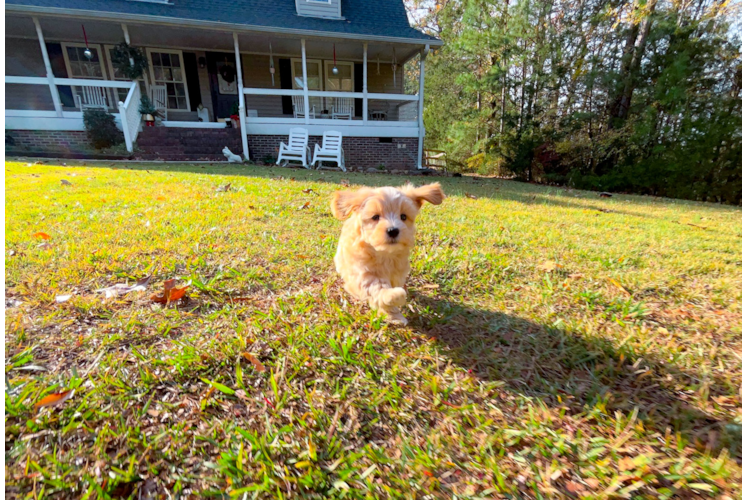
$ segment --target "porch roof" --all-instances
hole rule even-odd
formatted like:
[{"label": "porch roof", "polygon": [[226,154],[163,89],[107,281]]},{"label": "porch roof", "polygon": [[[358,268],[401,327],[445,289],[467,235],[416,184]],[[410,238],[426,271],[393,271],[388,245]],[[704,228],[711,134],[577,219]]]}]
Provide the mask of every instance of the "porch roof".
[{"label": "porch roof", "polygon": [[128,0],[6,0],[6,12],[64,15],[122,21],[133,21],[228,29],[318,36],[327,34],[341,38],[441,45],[441,41],[412,28],[409,24],[402,0],[342,0],[342,20],[298,16],[294,0],[173,0],[164,3]]}]

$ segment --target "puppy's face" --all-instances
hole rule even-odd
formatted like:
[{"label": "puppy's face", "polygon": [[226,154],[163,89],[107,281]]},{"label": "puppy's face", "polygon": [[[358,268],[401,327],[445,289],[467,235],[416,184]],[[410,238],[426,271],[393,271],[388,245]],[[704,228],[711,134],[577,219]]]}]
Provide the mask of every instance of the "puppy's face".
[{"label": "puppy's face", "polygon": [[416,188],[408,184],[400,188],[387,187],[375,189],[363,188],[354,192],[339,191],[335,193],[331,204],[333,213],[337,218],[344,220],[350,216],[356,219],[355,226],[358,230],[361,238],[378,252],[385,253],[398,253],[407,252],[415,243],[415,220],[423,203],[441,204],[445,196],[438,183]]}]

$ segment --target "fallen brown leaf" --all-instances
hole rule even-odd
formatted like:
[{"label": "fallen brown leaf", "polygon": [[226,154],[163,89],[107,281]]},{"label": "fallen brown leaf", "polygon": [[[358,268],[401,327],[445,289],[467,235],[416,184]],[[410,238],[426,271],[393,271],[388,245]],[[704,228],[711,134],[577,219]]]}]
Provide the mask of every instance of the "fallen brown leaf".
[{"label": "fallen brown leaf", "polygon": [[299,207],[299,210],[301,210],[309,208],[311,203],[308,201],[303,204],[303,205]]},{"label": "fallen brown leaf", "polygon": [[266,369],[262,363],[253,355],[249,353],[246,352],[241,355],[245,358],[245,359],[251,363],[257,371],[262,373],[266,371]]},{"label": "fallen brown leaf", "polygon": [[467,193],[465,193],[465,196],[468,198],[475,200],[479,199],[478,198],[477,196]]},{"label": "fallen brown leaf", "polygon": [[565,482],[565,488],[568,492],[574,496],[577,496],[586,491],[584,485],[570,481]]},{"label": "fallen brown leaf", "polygon": [[632,294],[624,287],[623,287],[621,283],[614,279],[609,277],[608,280],[615,286],[627,295],[629,296]]},{"label": "fallen brown leaf", "polygon": [[554,261],[548,260],[543,263],[539,268],[547,272],[551,272],[556,270],[562,268],[562,266]]},{"label": "fallen brown leaf", "polygon": [[43,232],[37,232],[32,235],[32,237],[37,237],[42,239],[47,240],[51,239],[51,236]]},{"label": "fallen brown leaf", "polygon": [[164,288],[163,292],[153,294],[150,298],[151,301],[158,303],[166,304],[180,299],[185,296],[186,292],[189,287],[189,285],[179,288],[175,287],[176,279],[170,279],[163,283]]},{"label": "fallen brown leaf", "polygon": [[74,394],[75,390],[70,390],[59,393],[53,393],[46,396],[34,405],[36,409],[43,407],[46,407],[58,405],[71,398]]},{"label": "fallen brown leaf", "polygon": [[61,180],[61,185],[66,186],[72,186],[72,183],[64,179]]}]

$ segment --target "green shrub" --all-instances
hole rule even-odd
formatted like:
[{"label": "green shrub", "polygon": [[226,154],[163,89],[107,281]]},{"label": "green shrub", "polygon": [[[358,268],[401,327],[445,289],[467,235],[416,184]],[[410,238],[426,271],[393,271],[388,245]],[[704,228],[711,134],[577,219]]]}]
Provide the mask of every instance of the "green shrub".
[{"label": "green shrub", "polygon": [[150,98],[146,95],[142,95],[138,111],[142,115],[147,115],[149,114],[155,117],[159,114],[157,110],[153,104]]},{"label": "green shrub", "polygon": [[96,149],[102,149],[111,147],[122,142],[124,138],[122,133],[116,126],[114,116],[106,111],[99,109],[88,109],[83,112],[84,124],[88,137],[92,144]]}]

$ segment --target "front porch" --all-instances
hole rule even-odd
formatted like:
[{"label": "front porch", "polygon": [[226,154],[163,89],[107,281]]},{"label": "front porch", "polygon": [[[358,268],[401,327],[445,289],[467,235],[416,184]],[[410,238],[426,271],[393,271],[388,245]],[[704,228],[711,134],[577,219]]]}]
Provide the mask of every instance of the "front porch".
[{"label": "front porch", "polygon": [[[83,131],[82,109],[90,106],[92,94],[96,105],[113,113],[124,134],[128,151],[133,151],[143,125],[138,110],[141,95],[154,96],[154,88],[164,89],[162,127],[199,129],[231,127],[230,115],[238,113],[244,158],[264,159],[271,154],[292,127],[304,126],[312,137],[321,136],[325,130],[340,130],[350,145],[367,143],[373,149],[407,150],[385,155],[402,164],[407,158],[420,168],[422,152],[423,58],[429,47],[412,43],[386,44],[346,39],[314,37],[297,38],[268,33],[230,33],[215,30],[133,23],[121,24],[97,20],[84,20],[60,17],[6,15],[6,130]],[[112,62],[112,49],[123,41],[147,53],[148,69],[137,83],[122,77]],[[83,53],[87,48],[94,55],[88,59]],[[368,138],[363,143],[352,138]],[[374,157],[365,164],[377,163]]]}]

